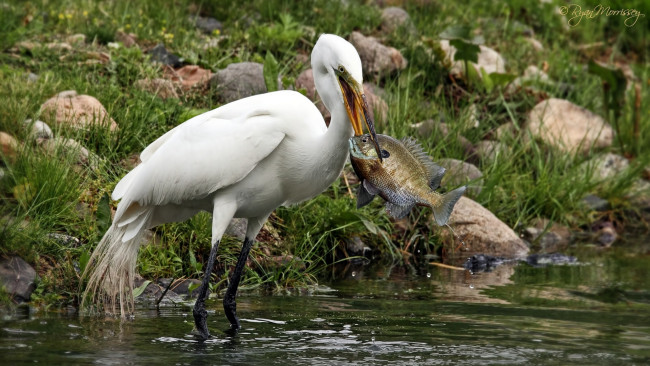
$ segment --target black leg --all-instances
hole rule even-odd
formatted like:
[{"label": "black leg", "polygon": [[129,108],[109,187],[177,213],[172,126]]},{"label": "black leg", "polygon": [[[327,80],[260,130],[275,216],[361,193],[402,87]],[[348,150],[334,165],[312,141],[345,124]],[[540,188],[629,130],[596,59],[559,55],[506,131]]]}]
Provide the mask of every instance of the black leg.
[{"label": "black leg", "polygon": [[216,257],[219,241],[212,246],[207,265],[204,271],[204,275],[199,293],[193,309],[193,314],[197,331],[198,331],[203,339],[209,338],[210,334],[207,325],[207,312],[205,309],[205,301],[208,297],[209,293],[209,284]]},{"label": "black leg", "polygon": [[223,302],[225,314],[231,325],[231,330],[236,330],[240,328],[240,323],[236,313],[236,295],[239,283],[241,279],[241,275],[245,266],[253,241],[245,238],[239,258],[230,279],[229,283]]}]

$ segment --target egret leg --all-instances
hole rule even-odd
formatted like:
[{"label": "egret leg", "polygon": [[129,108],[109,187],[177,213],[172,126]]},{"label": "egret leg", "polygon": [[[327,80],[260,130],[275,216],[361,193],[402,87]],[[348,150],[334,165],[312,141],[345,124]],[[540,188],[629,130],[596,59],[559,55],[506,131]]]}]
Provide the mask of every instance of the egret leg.
[{"label": "egret leg", "polygon": [[207,325],[207,312],[205,308],[205,301],[208,297],[209,293],[209,283],[213,269],[219,243],[219,240],[212,246],[202,282],[195,305],[193,309],[193,314],[197,331],[198,331],[203,339],[209,338],[210,334]]},{"label": "egret leg", "polygon": [[240,328],[240,322],[236,314],[236,293],[241,279],[241,275],[245,266],[248,256],[254,240],[249,239],[245,237],[241,252],[240,254],[234,270],[231,276],[229,283],[223,302],[225,314],[231,325],[231,330],[236,330]]}]

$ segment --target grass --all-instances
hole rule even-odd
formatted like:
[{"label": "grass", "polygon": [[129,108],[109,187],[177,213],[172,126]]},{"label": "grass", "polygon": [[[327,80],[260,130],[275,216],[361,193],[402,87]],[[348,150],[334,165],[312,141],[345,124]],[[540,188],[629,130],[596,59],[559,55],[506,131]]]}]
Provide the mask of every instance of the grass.
[{"label": "grass", "polygon": [[[622,216],[632,208],[625,197],[650,160],[650,117],[645,111],[650,103],[647,18],[628,28],[615,16],[586,19],[578,26],[564,30],[567,19],[555,11],[556,4],[515,0],[495,3],[471,0],[458,3],[418,1],[404,2],[416,31],[401,30],[388,35],[380,34],[381,9],[369,2],[255,0],[248,2],[179,0],[172,3],[115,1],[111,2],[54,0],[5,3],[0,15],[0,129],[22,141],[18,156],[1,160],[5,176],[0,182],[0,254],[19,254],[36,266],[42,278],[36,298],[45,303],[75,303],[79,269],[107,227],[107,213],[114,204],[105,199],[117,182],[132,167],[131,158],[159,136],[199,111],[218,107],[217,96],[212,91],[184,93],[179,99],[163,100],[132,86],[138,79],[162,77],[162,68],[150,62],[144,50],[160,43],[192,64],[216,71],[232,63],[246,61],[264,62],[269,53],[277,60],[284,86],[289,85],[306,68],[305,59],[320,33],[327,32],[347,37],[353,30],[380,37],[384,43],[399,49],[410,63],[401,73],[368,80],[382,87],[389,108],[387,121],[378,121],[378,132],[398,137],[417,134],[410,126],[425,119],[444,119],[452,132],[444,138],[438,134],[416,137],[434,158],[467,158],[458,134],[475,143],[508,121],[521,130],[530,108],[548,95],[564,98],[604,116],[602,80],[587,72],[585,65],[592,60],[629,65],[639,79],[641,114],[636,116],[634,88],[627,92],[619,121],[622,143],[609,150],[631,157],[631,168],[611,181],[597,182],[578,167],[591,156],[565,154],[539,142],[507,137],[501,141],[509,147],[493,161],[478,164],[484,175],[482,192],[474,198],[512,227],[519,228],[538,217],[545,217],[577,229],[594,221],[594,213],[584,212],[578,201],[589,192],[608,199],[614,208],[607,215]],[[407,231],[399,228],[385,215],[378,201],[358,211],[342,179],[316,199],[293,207],[278,209],[252,252],[243,287],[281,291],[314,285],[328,264],[345,259],[345,240],[358,235],[384,261],[400,261],[406,253],[439,253],[439,230],[431,225],[430,210],[418,209],[410,213]],[[475,80],[450,80],[446,65],[434,58],[437,35],[450,26],[467,26],[507,60],[507,73],[520,76],[530,64],[546,69],[554,84],[535,84],[538,93],[507,93],[503,87],[489,87]],[[96,170],[77,166],[74,153],[60,151],[48,156],[31,140],[22,124],[26,118],[37,118],[40,105],[56,93],[70,89],[97,97],[121,128],[115,134],[101,128],[78,132],[52,126],[56,136],[75,138],[100,159]],[[210,217],[205,213],[183,223],[165,225],[155,229],[153,244],[141,248],[138,271],[147,278],[180,277],[200,278],[210,247]],[[54,43],[76,33],[84,34],[87,41],[68,52],[42,48],[11,50],[18,42]],[[241,243],[227,237],[220,247],[220,286],[236,259]],[[194,26],[192,16],[212,16],[222,21],[223,30],[206,35]],[[140,48],[108,47],[118,31],[136,34]],[[45,238],[53,231],[78,237],[83,245],[74,248]],[[644,0],[628,3],[612,2],[611,8],[635,8],[650,15]],[[110,61],[104,64],[86,63],[89,51],[109,53]],[[537,52],[523,36],[532,32],[545,48]],[[468,126],[469,108],[478,110],[479,127]],[[293,261],[275,266],[269,257],[292,255]],[[39,75],[37,81],[27,81],[29,72]],[[204,48],[210,41],[218,40],[218,47]],[[578,1],[585,9],[597,5]]]}]

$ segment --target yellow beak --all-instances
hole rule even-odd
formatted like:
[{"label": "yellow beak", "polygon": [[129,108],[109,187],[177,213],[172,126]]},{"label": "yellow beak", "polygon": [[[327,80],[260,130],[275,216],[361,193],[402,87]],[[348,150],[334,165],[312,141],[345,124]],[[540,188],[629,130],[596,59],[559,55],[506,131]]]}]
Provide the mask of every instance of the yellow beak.
[{"label": "yellow beak", "polygon": [[378,156],[381,162],[382,160],[382,156],[380,147],[377,140],[375,129],[374,122],[369,112],[368,106],[362,86],[356,83],[351,84],[346,81],[343,77],[339,76],[339,83],[344,99],[346,110],[354,131],[355,136],[363,135],[362,121],[364,121],[374,145]]}]

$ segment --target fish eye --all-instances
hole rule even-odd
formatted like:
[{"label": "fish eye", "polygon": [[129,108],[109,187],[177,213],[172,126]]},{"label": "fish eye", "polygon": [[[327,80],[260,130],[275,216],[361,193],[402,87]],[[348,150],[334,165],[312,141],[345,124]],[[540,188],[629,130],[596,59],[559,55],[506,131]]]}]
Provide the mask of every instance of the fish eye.
[{"label": "fish eye", "polygon": [[343,66],[341,64],[338,68],[338,71],[341,73],[343,73],[345,70]]},{"label": "fish eye", "polygon": [[390,157],[390,153],[386,150],[381,150],[381,154],[382,158],[386,158]]},{"label": "fish eye", "polygon": [[367,143],[368,141],[368,137],[364,137],[366,136],[362,137],[361,141],[364,143]]}]

